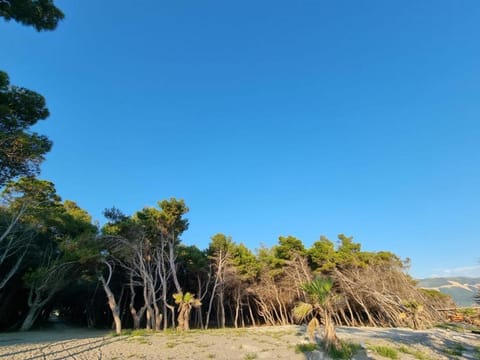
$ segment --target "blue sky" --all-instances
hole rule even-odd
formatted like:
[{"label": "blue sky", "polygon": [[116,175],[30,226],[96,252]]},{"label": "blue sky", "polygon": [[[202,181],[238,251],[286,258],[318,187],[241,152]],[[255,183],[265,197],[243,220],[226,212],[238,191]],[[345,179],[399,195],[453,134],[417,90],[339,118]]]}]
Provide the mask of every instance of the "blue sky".
[{"label": "blue sky", "polygon": [[45,96],[52,116],[35,129],[53,139],[55,145],[42,167],[41,177],[53,181],[63,199],[73,199],[102,223],[102,210],[115,205],[128,214],[168,197],[184,198],[189,208],[190,229],[183,236],[184,242],[205,248],[214,233],[223,232],[253,249],[274,244],[280,235],[295,235],[309,245],[323,234],[335,241],[338,233],[352,234],[365,250],[389,250],[412,259],[411,274],[417,277],[436,275],[480,275],[480,152],[478,144],[480,137],[480,4],[477,0],[454,1],[219,1],[56,1],[67,16],[56,31],[39,33],[14,23],[0,22],[0,68],[8,72],[12,83],[38,91]]}]

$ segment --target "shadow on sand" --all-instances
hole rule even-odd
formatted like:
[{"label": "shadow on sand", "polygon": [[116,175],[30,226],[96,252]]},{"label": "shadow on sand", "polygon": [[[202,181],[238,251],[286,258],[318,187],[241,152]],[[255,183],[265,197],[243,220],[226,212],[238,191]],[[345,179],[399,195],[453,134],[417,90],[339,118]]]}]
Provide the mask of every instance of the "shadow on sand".
[{"label": "shadow on sand", "polygon": [[[77,329],[70,328],[61,330],[34,331],[22,333],[10,333],[0,334],[0,360],[13,359],[47,359],[52,360],[71,359],[82,354],[89,353],[89,358],[102,359],[102,347],[122,340],[125,336],[113,337],[109,336],[105,331],[90,330],[81,328]],[[7,349],[20,344],[21,349],[12,351]]]}]

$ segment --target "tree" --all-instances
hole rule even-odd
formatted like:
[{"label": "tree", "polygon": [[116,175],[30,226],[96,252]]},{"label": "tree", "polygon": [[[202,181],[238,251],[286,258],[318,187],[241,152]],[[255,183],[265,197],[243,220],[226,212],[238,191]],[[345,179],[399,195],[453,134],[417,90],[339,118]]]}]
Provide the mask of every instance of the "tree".
[{"label": "tree", "polygon": [[[108,267],[110,279],[112,275],[113,269],[111,263],[118,263],[123,271],[123,275],[127,278],[130,291],[130,301],[129,306],[133,321],[133,325],[135,329],[139,328],[145,312],[147,317],[147,329],[156,328],[160,325],[156,318],[160,316],[158,311],[154,314],[154,308],[158,310],[156,306],[155,272],[152,266],[152,239],[148,229],[151,222],[147,215],[152,213],[153,209],[146,208],[130,217],[124,215],[116,208],[105,210],[104,214],[110,221],[102,228],[103,234],[102,240],[105,245],[105,253],[109,254],[108,259],[104,259],[103,263]],[[116,324],[118,323],[117,314],[118,310],[113,293],[109,286],[109,282],[105,281],[100,278],[108,299],[110,308]],[[143,298],[143,304],[139,310],[135,306],[138,287],[142,290]]]},{"label": "tree", "polygon": [[[160,209],[157,225],[160,233],[160,250],[162,253],[166,243],[168,250],[165,255],[169,265],[169,269],[176,291],[178,298],[184,298],[183,290],[178,279],[177,268],[178,245],[180,241],[179,236],[188,229],[189,224],[188,219],[184,218],[184,216],[189,210],[183,199],[178,200],[175,198],[171,198],[171,199],[158,202]],[[180,317],[184,315],[184,311],[183,308],[189,304],[180,301],[178,311],[178,322],[183,321]],[[164,267],[164,273],[167,271]]]},{"label": "tree", "polygon": [[[188,227],[188,220],[182,217],[188,210],[183,200],[171,199],[158,202],[160,209],[147,207],[137,212],[131,217],[124,215],[116,209],[107,210],[104,215],[111,221],[103,227],[103,239],[112,258],[120,265],[129,281],[130,297],[130,309],[135,327],[139,326],[144,314],[146,315],[146,328],[160,330],[162,320],[165,329],[168,325],[167,308],[172,311],[172,323],[175,328],[175,306],[168,303],[168,288],[172,279],[179,300],[185,299],[177,272],[178,264],[177,259],[180,241],[179,237]],[[190,315],[189,302],[177,301],[179,322],[185,323],[185,316]],[[139,310],[135,309],[136,296],[140,289],[143,295],[143,304]],[[163,311],[159,308],[161,303]]]},{"label": "tree", "polygon": [[0,187],[6,184],[7,181],[19,176],[32,176],[37,174],[39,170],[39,164],[44,160],[44,156],[51,148],[52,143],[47,137],[28,130],[40,120],[46,119],[49,115],[49,112],[45,105],[45,99],[37,93],[30,90],[10,85],[8,75],[4,72],[0,70]]},{"label": "tree", "polygon": [[99,279],[102,285],[108,300],[108,304],[110,309],[111,310],[115,325],[116,334],[119,335],[121,334],[122,326],[120,315],[120,308],[110,287],[110,283],[113,273],[113,268],[111,264],[107,260],[103,259],[102,262],[107,266],[108,270],[108,275],[106,280],[103,275],[104,274],[100,274]]},{"label": "tree", "polygon": [[331,270],[336,266],[335,259],[335,247],[333,243],[329,239],[322,235],[318,241],[314,242],[308,252],[309,263],[313,271],[318,273],[327,272]]},{"label": "tree", "polygon": [[233,248],[233,244],[231,237],[227,237],[226,235],[220,233],[212,236],[208,252],[211,258],[214,271],[215,271],[213,288],[212,290],[206,317],[206,324],[205,328],[208,329],[213,302],[214,298],[217,298],[217,313],[219,326],[223,328],[225,327],[225,308],[224,303],[226,275]]},{"label": "tree", "polygon": [[250,316],[251,323],[254,327],[256,324],[255,319],[253,316],[250,298],[251,288],[258,276],[260,268],[260,266],[255,256],[243,243],[233,246],[233,253],[231,257],[231,265],[234,271],[231,271],[231,279],[228,285],[233,295],[235,307],[234,325],[237,329],[239,317],[241,318],[242,326],[244,326],[245,322],[243,314],[243,306],[246,306]]},{"label": "tree", "polygon": [[0,293],[12,277],[18,272],[23,261],[28,251],[34,232],[31,226],[20,221],[22,216],[26,210],[26,206],[21,207],[19,210],[13,211],[6,206],[0,208]]},{"label": "tree", "polygon": [[181,293],[177,293],[173,294],[174,302],[179,305],[178,326],[177,328],[180,330],[189,330],[189,325],[191,309],[200,307],[202,305],[200,300],[195,298],[195,296],[189,292],[184,293],[186,294]]},{"label": "tree", "polygon": [[60,9],[55,6],[52,0],[0,0],[0,16],[5,18],[8,21],[12,19],[22,24],[35,27],[36,31],[47,30],[52,30],[56,28],[59,21],[63,19],[64,15]]},{"label": "tree", "polygon": [[39,223],[39,217],[35,214],[46,214],[51,206],[61,200],[56,196],[53,184],[47,181],[38,180],[33,178],[23,178],[16,182],[10,181],[2,193],[2,207],[0,213],[0,268],[1,272],[0,281],[0,290],[2,290],[10,279],[18,272],[23,261],[34,239],[38,235]]},{"label": "tree", "polygon": [[275,256],[280,259],[287,260],[292,260],[296,254],[304,256],[306,252],[303,244],[301,240],[295,237],[291,236],[283,237],[285,236],[280,236],[278,240],[279,244],[274,247]]},{"label": "tree", "polygon": [[[338,345],[339,341],[336,335],[335,326],[332,317],[332,310],[333,291],[332,293],[333,282],[331,279],[321,278],[320,277],[304,284],[303,283],[302,289],[306,292],[308,301],[299,303],[294,309],[294,314],[297,319],[301,321],[310,316],[312,317],[308,325],[308,328],[310,339],[313,343],[315,330],[320,326],[320,321],[322,321],[324,326],[324,344],[326,349],[328,350]],[[319,321],[318,316],[321,320]]]},{"label": "tree", "polygon": [[[92,225],[90,216],[73,202],[69,201],[62,203],[61,198],[57,195],[54,184],[48,181],[31,178],[22,178],[15,182],[9,182],[3,192],[4,199],[9,210],[13,213],[22,213],[22,227],[30,228],[28,267],[23,276],[23,281],[28,290],[28,311],[20,330],[27,330],[31,328],[41,312],[57,293],[73,280],[80,270],[79,263],[86,261],[92,255],[88,250],[88,246],[79,246],[80,242],[84,243],[96,233],[96,227]],[[19,232],[11,230],[7,237],[17,238]],[[17,247],[23,245],[17,243]],[[1,251],[9,251],[2,248]],[[23,260],[23,255],[19,258]]]},{"label": "tree", "polygon": [[[45,99],[39,93],[23,88],[11,86],[7,73],[0,71],[0,188],[9,180],[19,176],[31,176],[38,173],[38,167],[45,153],[51,149],[51,142],[45,137],[29,130],[35,123],[48,117],[49,112],[45,105]],[[22,24],[35,27],[37,31],[46,30],[53,30],[64,17],[62,11],[55,6],[52,0],[0,0],[0,16],[8,21],[12,19]]]},{"label": "tree", "polygon": [[[182,272],[182,276],[187,285],[192,288],[196,286],[197,289],[196,298],[201,303],[207,294],[211,278],[211,269],[208,265],[209,260],[206,251],[202,251],[195,245],[190,246],[180,245],[178,253],[179,254],[178,259]],[[195,326],[202,328],[204,327],[203,319],[202,306],[196,306]]]}]

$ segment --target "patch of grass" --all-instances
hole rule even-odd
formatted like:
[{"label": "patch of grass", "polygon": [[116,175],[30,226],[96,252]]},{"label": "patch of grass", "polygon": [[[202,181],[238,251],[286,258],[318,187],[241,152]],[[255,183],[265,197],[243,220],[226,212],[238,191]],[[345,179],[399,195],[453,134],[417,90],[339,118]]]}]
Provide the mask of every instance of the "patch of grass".
[{"label": "patch of grass", "polygon": [[214,354],[208,354],[207,357],[209,359],[213,359],[217,356]]},{"label": "patch of grass", "polygon": [[328,352],[328,354],[332,359],[347,360],[352,358],[355,354],[362,347],[358,344],[341,341],[339,346],[331,348]]},{"label": "patch of grass", "polygon": [[151,335],[152,333],[151,331],[144,329],[135,329],[137,330],[133,330],[130,332],[130,336],[144,336]]},{"label": "patch of grass", "polygon": [[[340,342],[339,346],[329,349],[327,353],[328,353],[329,357],[333,359],[343,360],[347,360],[352,358],[355,354],[362,347],[358,344],[346,342]],[[295,353],[303,353],[312,352],[319,349],[323,347],[323,345],[320,346],[316,344],[310,343],[306,343],[302,344],[297,344],[295,347]]]},{"label": "patch of grass", "polygon": [[312,343],[305,343],[303,344],[297,344],[295,347],[295,353],[302,353],[311,352],[317,350],[317,345]]},{"label": "patch of grass", "polygon": [[461,309],[457,309],[457,311],[465,316],[472,317],[477,315],[478,313],[476,309],[474,308],[463,308]]},{"label": "patch of grass", "polygon": [[134,340],[136,342],[140,344],[146,344],[151,345],[151,342],[146,339],[142,337],[140,338],[138,338]]},{"label": "patch of grass", "polygon": [[450,323],[439,323],[434,326],[437,328],[453,331],[458,332],[464,332],[465,330],[466,329],[462,326],[458,324]]},{"label": "patch of grass", "polygon": [[398,352],[395,348],[388,346],[369,346],[369,348],[378,354],[384,357],[386,357],[395,360],[395,359],[399,359],[399,355]]},{"label": "patch of grass", "polygon": [[409,354],[415,357],[416,359],[421,360],[430,360],[430,357],[418,350],[406,347],[407,346],[400,346],[398,349],[398,351],[403,352],[401,353]]},{"label": "patch of grass", "polygon": [[463,352],[465,349],[463,345],[458,343],[454,344],[453,345],[453,346],[445,348],[443,351],[445,353],[452,356],[462,356]]},{"label": "patch of grass", "polygon": [[178,343],[172,342],[167,342],[166,345],[167,348],[174,348],[177,344]]},{"label": "patch of grass", "polygon": [[292,335],[292,331],[284,330],[280,330],[278,331],[272,331],[266,332],[268,331],[261,332],[262,335],[266,335],[278,340],[280,340],[283,336]]},{"label": "patch of grass", "polygon": [[474,348],[474,354],[473,354],[475,359],[479,359],[480,360],[480,346],[478,346]]},{"label": "patch of grass", "polygon": [[257,354],[255,353],[249,353],[245,355],[244,360],[252,360],[257,359]]}]

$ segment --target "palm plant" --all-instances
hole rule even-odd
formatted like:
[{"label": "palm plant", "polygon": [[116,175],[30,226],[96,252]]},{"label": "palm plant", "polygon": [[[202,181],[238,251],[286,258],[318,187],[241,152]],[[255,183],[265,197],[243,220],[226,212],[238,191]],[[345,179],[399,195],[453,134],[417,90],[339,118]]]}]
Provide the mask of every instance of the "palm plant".
[{"label": "palm plant", "polygon": [[304,290],[307,296],[307,302],[302,302],[298,303],[293,310],[295,318],[300,321],[305,319],[311,317],[307,327],[311,343],[315,341],[314,335],[317,328],[319,328],[322,321],[324,328],[324,343],[327,350],[340,344],[337,337],[334,323],[332,318],[333,296],[332,288],[333,286],[333,280],[319,277],[302,285],[302,289]]},{"label": "palm plant", "polygon": [[173,294],[174,302],[179,305],[178,325],[177,329],[182,330],[188,330],[189,328],[190,313],[192,308],[196,308],[201,306],[201,300],[194,298],[196,296],[187,291],[184,295],[182,292]]}]

